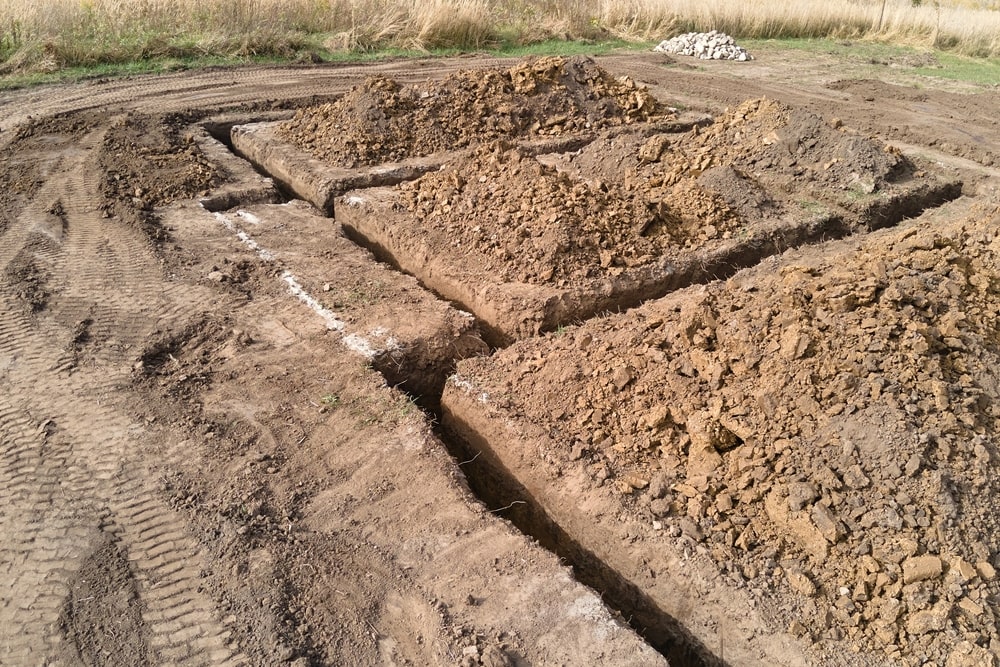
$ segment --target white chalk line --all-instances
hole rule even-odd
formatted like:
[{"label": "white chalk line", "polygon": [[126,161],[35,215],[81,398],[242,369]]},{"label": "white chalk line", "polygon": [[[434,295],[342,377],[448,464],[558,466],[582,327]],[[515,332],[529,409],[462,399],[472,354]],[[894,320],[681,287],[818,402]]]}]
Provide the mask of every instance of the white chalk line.
[{"label": "white chalk line", "polygon": [[[324,322],[328,330],[343,334],[347,325],[337,314],[325,307],[303,287],[296,276],[287,269],[282,272],[281,278],[287,284],[289,293],[316,313]],[[382,340],[384,344],[380,347],[374,344],[366,337],[353,332],[342,336],[340,341],[349,349],[370,360],[382,353],[400,348],[398,341],[382,326],[372,331],[371,335]],[[270,263],[276,262],[276,255],[260,245],[222,212],[214,212],[215,218],[263,261]],[[260,224],[260,219],[245,211],[239,210],[235,215],[255,225]]]}]

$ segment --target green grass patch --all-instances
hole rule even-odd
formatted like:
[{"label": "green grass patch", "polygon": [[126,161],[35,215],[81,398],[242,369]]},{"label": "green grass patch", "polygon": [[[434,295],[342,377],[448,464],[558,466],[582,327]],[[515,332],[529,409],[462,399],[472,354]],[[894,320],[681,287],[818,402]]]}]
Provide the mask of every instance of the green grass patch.
[{"label": "green grass patch", "polygon": [[987,59],[969,57],[947,53],[937,53],[938,58],[941,64],[939,68],[917,68],[913,72],[923,76],[943,78],[988,86],[1000,85],[1000,59],[993,58]]},{"label": "green grass patch", "polygon": [[876,75],[878,66],[896,68],[913,76],[939,78],[987,86],[1000,84],[1000,59],[971,57],[937,49],[923,49],[910,46],[863,40],[803,39],[769,39],[765,40],[739,40],[740,44],[753,53],[764,52],[797,51],[830,56],[836,59],[877,68],[873,71]]}]

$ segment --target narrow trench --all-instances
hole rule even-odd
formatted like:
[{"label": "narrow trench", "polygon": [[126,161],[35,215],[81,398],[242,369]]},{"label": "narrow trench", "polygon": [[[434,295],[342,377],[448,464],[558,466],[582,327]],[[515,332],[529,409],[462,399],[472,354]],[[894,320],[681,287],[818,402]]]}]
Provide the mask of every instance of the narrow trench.
[{"label": "narrow trench", "polygon": [[[472,492],[492,512],[507,519],[515,527],[571,567],[577,580],[595,590],[608,607],[675,667],[726,667],[722,637],[719,646],[709,647],[695,637],[638,587],[582,545],[552,519],[511,472],[487,455],[476,460],[485,448],[466,442],[442,426],[441,399],[445,378],[454,371],[454,365],[435,369],[436,377],[402,377],[387,364],[373,364],[388,382],[407,394],[425,413],[439,439],[462,471]],[[896,202],[874,213],[870,229],[893,226],[905,218],[918,215],[925,209],[940,205],[961,195],[959,186],[926,195],[918,201]],[[690,277],[681,287],[725,278],[782,250],[777,247],[760,247],[735,253],[712,272]],[[847,236],[856,231],[839,217],[834,217],[810,230],[801,230],[799,237],[775,239],[772,243],[790,247]],[[233,123],[205,123],[205,130],[238,157],[229,135]],[[354,234],[347,234],[351,241],[373,253],[377,260],[397,271],[402,270],[386,252]],[[264,170],[251,162],[256,172],[272,179],[285,201],[299,198]],[[640,298],[636,303],[621,304],[623,309],[645,301]],[[456,307],[469,311],[465,304],[457,303]],[[493,344],[491,354],[501,348]],[[331,212],[320,211],[329,217]]]},{"label": "narrow trench", "polygon": [[[206,121],[201,123],[201,127],[214,139],[220,143],[235,157],[250,166],[257,174],[270,179],[280,200],[278,203],[287,203],[295,199],[299,199],[288,185],[273,176],[252,161],[242,157],[236,150],[231,137],[231,130],[236,125],[258,122],[262,119],[250,117],[224,122],[218,122]],[[232,202],[231,208],[241,205],[241,202]]]}]

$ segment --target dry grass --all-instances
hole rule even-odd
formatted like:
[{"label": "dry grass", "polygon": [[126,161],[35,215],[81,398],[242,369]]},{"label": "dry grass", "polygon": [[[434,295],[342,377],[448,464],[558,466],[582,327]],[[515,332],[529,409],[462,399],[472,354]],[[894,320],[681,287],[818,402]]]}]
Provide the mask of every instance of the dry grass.
[{"label": "dry grass", "polygon": [[476,48],[501,43],[529,43],[545,39],[611,36],[634,40],[659,40],[684,31],[718,29],[743,38],[827,37],[878,40],[951,49],[966,55],[1000,56],[1000,12],[967,6],[975,0],[923,0],[917,8],[908,0],[798,0],[794,3],[772,0],[498,0],[163,0],[5,0],[0,5],[0,70],[56,68],[159,57],[272,55],[288,57],[309,49],[364,51],[388,48]]}]

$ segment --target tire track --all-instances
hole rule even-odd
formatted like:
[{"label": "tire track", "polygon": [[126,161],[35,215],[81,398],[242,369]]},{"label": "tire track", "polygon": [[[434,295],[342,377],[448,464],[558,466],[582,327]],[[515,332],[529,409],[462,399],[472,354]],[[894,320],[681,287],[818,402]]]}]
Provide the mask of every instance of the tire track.
[{"label": "tire track", "polygon": [[[105,528],[116,534],[128,556],[151,635],[150,646],[160,662],[181,665],[240,664],[240,657],[229,645],[229,632],[220,621],[213,601],[202,592],[205,563],[183,517],[170,508],[150,481],[156,478],[142,462],[146,455],[146,431],[129,417],[122,388],[130,385],[130,365],[143,341],[154,331],[190,318],[197,310],[191,291],[166,280],[151,247],[138,231],[102,217],[99,210],[101,177],[96,154],[106,128],[99,128],[87,135],[74,150],[38,158],[57,162],[49,178],[0,241],[0,261],[6,262],[29,247],[55,201],[63,203],[62,233],[43,254],[56,279],[48,287],[56,294],[43,312],[33,316],[25,314],[5,276],[0,282],[0,568],[0,664],[61,664],[68,652],[59,624],[73,578]],[[77,322],[89,321],[90,335],[105,342],[84,368],[77,365],[71,351]]]}]

